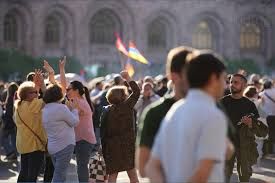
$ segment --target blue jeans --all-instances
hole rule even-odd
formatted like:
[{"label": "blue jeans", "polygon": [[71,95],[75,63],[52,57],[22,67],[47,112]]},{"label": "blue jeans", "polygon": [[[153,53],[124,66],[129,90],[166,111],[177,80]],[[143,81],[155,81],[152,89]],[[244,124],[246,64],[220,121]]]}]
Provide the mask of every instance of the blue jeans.
[{"label": "blue jeans", "polygon": [[74,145],[70,144],[72,145],[69,145],[62,150],[52,155],[52,159],[54,167],[54,173],[52,182],[64,182],[66,181],[66,177],[68,166],[69,168],[70,160],[71,160],[74,149]]},{"label": "blue jeans", "polygon": [[79,182],[88,182],[89,178],[88,165],[94,145],[84,140],[83,140],[76,142],[75,153],[76,153],[77,169],[78,176]]}]

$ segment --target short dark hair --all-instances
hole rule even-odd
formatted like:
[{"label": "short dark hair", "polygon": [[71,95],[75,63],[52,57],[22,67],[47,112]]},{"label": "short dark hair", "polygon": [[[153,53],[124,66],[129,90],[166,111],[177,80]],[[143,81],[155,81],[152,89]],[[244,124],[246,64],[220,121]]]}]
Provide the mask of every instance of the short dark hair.
[{"label": "short dark hair", "polygon": [[122,78],[120,75],[116,75],[114,78],[114,85],[119,85],[123,79]]},{"label": "short dark hair", "polygon": [[257,88],[254,86],[250,86],[246,88],[244,92],[244,96],[245,96],[249,98],[253,98],[258,92],[257,93]]},{"label": "short dark hair", "polygon": [[265,81],[263,85],[264,87],[264,89],[271,89],[273,84],[272,81],[268,80],[269,81]]},{"label": "short dark hair", "polygon": [[231,78],[232,79],[234,77],[238,77],[242,79],[245,83],[247,83],[247,79],[244,75],[237,73],[235,74],[233,74]]},{"label": "short dark hair", "polygon": [[61,86],[60,86],[57,84],[51,84],[49,85],[48,85],[43,97],[43,101],[47,104],[47,103],[51,103],[61,101],[63,99],[63,95]]},{"label": "short dark hair", "polygon": [[208,82],[212,74],[215,74],[218,78],[226,69],[226,68],[222,61],[222,60],[219,56],[214,53],[210,51],[195,51],[195,52],[189,55],[188,54],[187,63],[187,77],[189,84],[190,88],[201,88],[205,86]]},{"label": "short dark hair", "polygon": [[188,54],[192,53],[193,49],[189,47],[181,46],[179,47],[177,47],[170,50],[167,57],[166,69],[166,73],[169,75],[171,73],[181,73],[184,66],[185,66],[186,60]]}]

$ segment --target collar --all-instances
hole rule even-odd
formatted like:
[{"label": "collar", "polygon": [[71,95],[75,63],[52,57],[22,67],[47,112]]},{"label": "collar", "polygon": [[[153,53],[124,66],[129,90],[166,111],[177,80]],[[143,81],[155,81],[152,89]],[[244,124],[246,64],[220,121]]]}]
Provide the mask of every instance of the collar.
[{"label": "collar", "polygon": [[216,105],[216,102],[214,98],[204,91],[200,89],[190,89],[188,92],[186,99],[189,100],[198,100],[202,102],[203,101],[205,103],[211,103],[215,105]]}]

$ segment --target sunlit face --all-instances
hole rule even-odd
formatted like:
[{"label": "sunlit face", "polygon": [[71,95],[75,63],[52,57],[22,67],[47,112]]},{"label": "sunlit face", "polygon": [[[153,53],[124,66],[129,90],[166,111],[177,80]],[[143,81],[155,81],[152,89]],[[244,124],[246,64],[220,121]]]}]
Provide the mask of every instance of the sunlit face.
[{"label": "sunlit face", "polygon": [[28,93],[27,91],[27,96],[26,100],[28,101],[32,101],[33,99],[38,98],[38,91],[34,88],[30,88],[32,89],[29,89]]},{"label": "sunlit face", "polygon": [[241,77],[235,76],[234,78],[233,76],[230,82],[230,89],[232,94],[237,94],[242,93],[245,88],[245,83]]}]

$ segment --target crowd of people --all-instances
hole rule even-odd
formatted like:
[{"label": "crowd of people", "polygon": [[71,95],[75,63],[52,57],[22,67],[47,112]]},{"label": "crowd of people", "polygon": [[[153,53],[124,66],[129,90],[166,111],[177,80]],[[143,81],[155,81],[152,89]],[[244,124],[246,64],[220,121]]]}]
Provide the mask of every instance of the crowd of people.
[{"label": "crowd of people", "polygon": [[[65,74],[66,57],[59,62],[60,81],[56,81],[54,76],[56,72],[48,62],[44,61],[44,71],[38,69],[28,74],[24,82],[10,82],[0,86],[1,112],[1,128],[2,132],[1,143],[5,151],[7,160],[16,162],[20,154],[20,167],[18,182],[36,182],[39,175],[43,169],[45,182],[65,182],[70,162],[75,154],[79,182],[89,182],[89,173],[88,166],[90,158],[97,152],[102,150],[109,182],[115,182],[119,172],[127,171],[130,182],[139,182],[138,173],[143,177],[147,177],[153,182],[230,182],[231,175],[236,161],[239,180],[248,183],[253,171],[260,171],[260,165],[265,142],[269,139],[273,138],[270,127],[275,123],[275,94],[274,81],[270,78],[253,74],[249,76],[242,69],[239,73],[228,74],[222,58],[214,52],[206,50],[199,50],[183,46],[171,49],[167,57],[166,76],[160,75],[156,77],[147,76],[136,81],[130,77],[127,71],[122,71],[111,78],[97,80],[90,89],[80,81],[68,81]],[[265,154],[275,152],[272,148]]]}]

